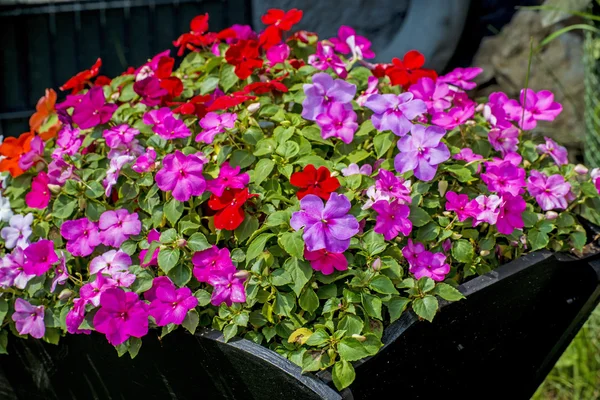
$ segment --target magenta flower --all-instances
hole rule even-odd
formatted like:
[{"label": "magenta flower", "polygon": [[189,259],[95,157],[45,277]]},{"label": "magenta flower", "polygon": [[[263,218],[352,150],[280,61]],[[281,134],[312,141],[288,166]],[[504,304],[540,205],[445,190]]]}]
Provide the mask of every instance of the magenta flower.
[{"label": "magenta flower", "polygon": [[358,105],[363,106],[369,97],[373,94],[379,94],[378,90],[379,78],[373,76],[369,76],[367,83],[367,89],[359,95],[356,101]]},{"label": "magenta flower", "polygon": [[319,114],[316,118],[317,123],[321,129],[321,134],[324,139],[332,137],[336,137],[340,139],[346,144],[350,144],[358,127],[356,114],[351,107],[340,103],[335,103],[330,105],[325,113]]},{"label": "magenta flower", "polygon": [[127,271],[132,264],[132,260],[130,256],[121,250],[109,250],[103,254],[92,259],[89,266],[89,274],[96,274],[100,272],[112,275],[117,272],[122,272]]},{"label": "magenta flower", "polygon": [[137,213],[130,213],[125,209],[114,210],[110,210],[103,213],[100,217],[98,226],[100,230],[99,237],[100,240],[104,245],[119,248],[123,242],[127,240],[130,236],[139,234],[141,230],[141,224]]},{"label": "magenta flower", "polygon": [[304,253],[305,259],[309,261],[313,269],[320,272],[324,275],[328,275],[333,274],[334,270],[343,271],[348,269],[348,262],[344,255],[340,253],[331,253],[324,249],[313,251],[309,251],[305,248]]},{"label": "magenta flower", "polygon": [[87,283],[81,287],[80,292],[80,296],[86,303],[90,303],[96,307],[99,306],[100,302],[101,295],[107,290],[116,287],[115,282],[107,278],[101,273],[95,275],[96,277],[94,281]]},{"label": "magenta flower", "polygon": [[559,209],[566,209],[568,206],[568,202],[572,197],[570,183],[565,181],[564,177],[560,174],[556,174],[549,177],[543,173],[536,170],[532,170],[530,176],[527,180],[527,189],[531,196],[535,197],[538,203],[544,211]]},{"label": "magenta flower", "polygon": [[415,178],[425,181],[429,181],[433,179],[437,171],[437,166],[450,158],[450,153],[446,145],[440,141],[446,133],[442,128],[434,126],[427,127],[420,125],[414,125],[412,128],[412,134],[401,138],[398,142],[397,146],[400,152],[395,158],[394,165],[397,171],[401,174],[413,170]]},{"label": "magenta flower", "polygon": [[105,97],[102,87],[95,86],[90,89],[83,97],[78,105],[75,105],[72,116],[73,122],[77,124],[82,129],[87,129],[92,128],[100,124],[104,124],[108,122],[118,107],[116,104],[105,103]]},{"label": "magenta flower", "polygon": [[426,105],[429,113],[440,112],[449,108],[452,104],[446,98],[449,93],[449,86],[439,81],[435,81],[427,76],[419,79],[416,83],[410,86],[409,91],[413,94],[415,99],[422,100]]},{"label": "magenta flower", "polygon": [[243,280],[235,277],[233,273],[229,273],[227,274],[214,274],[209,277],[208,283],[213,286],[213,290],[211,298],[211,305],[218,306],[225,301],[226,306],[230,306],[234,303],[242,303],[246,301],[246,295]]},{"label": "magenta flower", "polygon": [[369,97],[365,103],[365,106],[375,112],[371,118],[373,125],[378,131],[383,131],[390,130],[396,135],[401,137],[407,134],[413,126],[411,120],[415,119],[427,111],[427,106],[422,100],[414,99],[414,95],[408,91],[399,95],[391,94],[374,94]]},{"label": "magenta flower", "polygon": [[330,105],[336,103],[348,104],[352,101],[356,93],[356,86],[341,79],[334,79],[326,73],[318,73],[312,76],[312,84],[304,84],[303,89],[306,97],[302,104],[303,110],[301,115],[305,119],[314,121],[318,115],[326,113]]},{"label": "magenta flower", "polygon": [[206,186],[206,190],[212,192],[215,196],[220,197],[222,196],[225,189],[243,189],[249,184],[249,175],[245,173],[240,174],[240,167],[236,166],[235,168],[231,167],[228,160],[221,165],[219,172],[219,176],[213,180],[207,181]]},{"label": "magenta flower", "polygon": [[220,115],[214,112],[208,112],[200,121],[200,126],[204,129],[196,136],[195,141],[210,144],[213,142],[215,136],[218,134],[224,133],[226,129],[232,129],[235,125],[237,118],[237,114],[233,113],[224,113]]},{"label": "magenta flower", "polygon": [[408,238],[408,244],[402,250],[403,255],[411,267],[417,265],[419,255],[425,251],[425,246],[421,243],[417,242],[413,243],[412,239]]},{"label": "magenta flower", "polygon": [[484,106],[482,114],[485,119],[489,122],[492,127],[496,127],[500,128],[505,129],[513,125],[508,121],[509,116],[505,110],[504,111],[504,106],[509,99],[505,93],[501,92],[494,92],[489,95],[489,101]]},{"label": "magenta flower", "polygon": [[3,257],[0,266],[0,286],[5,288],[12,287],[13,285],[19,289],[24,289],[28,282],[36,275],[25,273],[24,266],[26,262],[24,251],[17,246],[12,253]]},{"label": "magenta flower", "polygon": [[359,225],[356,217],[348,213],[351,207],[350,201],[345,196],[334,192],[325,205],[319,197],[314,195],[307,195],[300,202],[300,211],[293,213],[290,222],[291,227],[297,231],[304,227],[303,237],[308,251],[313,251],[324,249],[332,253],[342,253],[349,248],[351,237],[358,233],[359,229]]},{"label": "magenta flower", "polygon": [[172,194],[175,199],[182,202],[188,201],[193,196],[200,196],[206,190],[206,182],[202,172],[204,163],[196,154],[185,155],[180,151],[176,149],[175,153],[169,154],[165,156],[162,163],[163,167],[156,175],[155,179],[158,186],[162,191],[172,191]]},{"label": "magenta flower", "polygon": [[117,182],[120,174],[121,169],[127,164],[133,161],[136,157],[129,155],[124,155],[111,159],[109,167],[106,173],[106,177],[103,181],[102,184],[105,189],[105,197],[111,197],[112,189]]},{"label": "magenta flower", "polygon": [[142,97],[141,103],[149,107],[153,107],[159,105],[161,102],[162,97],[167,95],[168,91],[160,86],[160,80],[153,76],[149,76],[145,78],[140,80],[136,80],[133,87],[135,93]]},{"label": "magenta flower", "polygon": [[0,236],[5,240],[4,246],[8,249],[12,249],[16,247],[25,248],[30,244],[28,240],[32,232],[31,225],[33,221],[33,214],[29,213],[25,216],[17,214],[10,217],[9,226],[4,227],[0,232]]},{"label": "magenta flower", "polygon": [[537,146],[536,148],[539,154],[548,154],[552,157],[556,164],[560,166],[568,164],[568,153],[566,148],[559,145],[550,138],[544,137],[546,142]]},{"label": "magenta flower", "polygon": [[347,75],[346,65],[335,52],[333,47],[328,45],[324,45],[323,42],[317,42],[316,52],[308,57],[309,64],[319,70],[324,71],[330,68],[341,78],[345,79]]},{"label": "magenta flower", "polygon": [[57,136],[55,148],[52,154],[52,158],[57,159],[62,159],[63,155],[71,156],[77,153],[82,144],[83,140],[79,129],[71,127],[71,126],[67,124],[62,127]]},{"label": "magenta flower", "polygon": [[143,293],[145,300],[151,302],[156,300],[156,291],[161,287],[169,287],[173,286],[172,281],[166,276],[158,276],[153,279],[151,288]]},{"label": "magenta flower", "polygon": [[67,313],[66,318],[66,323],[67,331],[71,334],[90,334],[92,330],[83,330],[79,328],[85,318],[85,309],[86,301],[80,298],[76,298],[73,302],[73,308]]},{"label": "magenta flower", "polygon": [[34,306],[22,298],[17,298],[14,305],[15,311],[12,316],[12,320],[16,323],[16,328],[20,335],[26,335],[28,334],[35,338],[40,339],[44,336],[45,332],[44,317],[44,306]]},{"label": "magenta flower", "polygon": [[477,212],[478,213],[474,207],[474,203],[469,201],[468,195],[464,194],[458,194],[452,191],[448,191],[445,196],[447,201],[444,208],[448,211],[452,211],[456,213],[458,221],[461,222],[465,220],[470,217],[473,217]]},{"label": "magenta flower", "polygon": [[[147,263],[143,262],[148,250],[146,249],[141,250],[139,255],[140,261],[140,266],[147,267],[153,265],[157,266],[157,259],[160,249],[156,248],[153,253],[151,260]],[[148,233],[148,243],[157,242],[160,240],[160,234],[157,230],[153,229]]]},{"label": "magenta flower", "polygon": [[109,280],[113,283],[115,287],[128,288],[134,283],[136,279],[136,275],[128,272],[129,271],[121,271],[119,272],[113,272]]},{"label": "magenta flower", "polygon": [[164,107],[157,109],[146,112],[143,117],[143,121],[146,125],[150,125],[154,126],[157,125],[161,125],[164,119],[172,115],[172,111],[167,107]]},{"label": "magenta flower", "polygon": [[594,168],[590,173],[590,177],[592,181],[599,193],[600,195],[600,168]]},{"label": "magenta flower", "polygon": [[450,270],[450,265],[446,261],[446,256],[442,253],[433,253],[429,251],[424,251],[419,253],[416,264],[410,266],[409,270],[415,277],[417,279],[424,277],[428,277],[436,281],[443,281]]},{"label": "magenta flower", "polygon": [[98,227],[97,224],[86,218],[80,218],[82,219],[64,221],[61,226],[60,231],[62,237],[68,240],[66,248],[73,256],[77,256],[84,257],[89,256],[100,243]]},{"label": "magenta flower", "polygon": [[139,67],[134,71],[135,79],[137,82],[151,76],[154,76],[158,68],[159,63],[161,58],[170,56],[170,50],[166,50],[157,54],[148,62]]},{"label": "magenta flower", "polygon": [[63,186],[68,179],[72,179],[74,176],[74,166],[68,163],[61,159],[54,159],[48,166],[48,173],[49,183],[54,185]]},{"label": "magenta flower", "polygon": [[369,176],[372,174],[373,170],[372,166],[369,164],[365,164],[359,167],[357,163],[351,163],[345,168],[341,169],[342,175],[345,177],[355,175],[364,175]]},{"label": "magenta flower", "polygon": [[140,301],[137,294],[132,292],[125,292],[121,289],[112,288],[107,290],[102,294],[100,302],[101,307],[94,317],[94,327],[97,331],[106,335],[108,342],[114,346],[121,344],[131,337],[141,338],[148,333],[148,314],[147,305],[142,301]]},{"label": "magenta flower", "polygon": [[121,145],[130,143],[134,140],[135,136],[139,135],[140,131],[126,124],[122,124],[103,131],[103,137],[105,138],[107,146],[111,148],[116,148]]},{"label": "magenta flower", "polygon": [[155,294],[156,298],[151,303],[149,309],[149,314],[155,319],[158,326],[165,326],[169,324],[174,324],[178,325],[182,323],[186,316],[188,311],[195,308],[199,302],[188,287],[185,287],[177,289],[172,283],[169,285],[162,285],[157,288]]},{"label": "magenta flower", "polygon": [[342,25],[338,31],[338,36],[330,39],[329,40],[334,46],[335,51],[342,54],[348,54],[352,53],[354,59],[370,59],[375,57],[375,53],[371,49],[371,42],[366,38],[356,34],[355,30],[351,27]]},{"label": "magenta flower", "polygon": [[496,195],[484,196],[486,195],[481,195],[470,201],[472,202],[467,206],[474,211],[472,211],[473,221],[473,226],[477,226],[481,223],[485,222],[491,225],[495,225],[497,221],[500,210],[499,208],[502,203],[502,199]]},{"label": "magenta flower", "polygon": [[26,258],[24,269],[25,273],[40,276],[46,273],[51,267],[55,263],[59,260],[54,248],[54,243],[50,240],[45,240],[45,239],[29,245],[24,251],[24,254]]},{"label": "magenta flower", "polygon": [[191,136],[191,132],[184,122],[178,119],[172,114],[165,117],[162,121],[162,123],[153,127],[153,131],[160,137],[166,140],[171,140],[179,138],[186,138]]},{"label": "magenta flower", "polygon": [[216,246],[212,246],[211,248],[194,253],[192,257],[192,262],[194,266],[193,271],[194,276],[201,282],[208,282],[210,277],[216,274],[225,275],[235,272],[236,268],[232,262],[230,255],[229,249],[225,248],[220,249]]},{"label": "magenta flower", "polygon": [[269,48],[266,52],[266,56],[271,66],[274,66],[279,63],[284,63],[287,58],[289,57],[290,53],[290,49],[288,45],[284,43],[280,43],[282,44],[275,45]]},{"label": "magenta flower", "polygon": [[48,206],[51,196],[49,188],[48,189],[49,179],[47,173],[42,171],[37,174],[33,179],[31,187],[31,191],[25,196],[25,202],[28,207],[38,209],[44,209]]},{"label": "magenta flower", "polygon": [[397,176],[393,173],[384,169],[380,169],[375,184],[375,188],[383,194],[395,199],[398,203],[411,203],[411,195],[410,182],[406,181],[402,178]]},{"label": "magenta flower", "polygon": [[[452,157],[453,159],[458,160],[465,161],[466,163],[470,163],[477,160],[482,160],[484,156],[478,155],[480,154],[473,153],[472,149],[468,148],[463,148],[456,154]],[[481,169],[481,165],[479,162],[477,165],[477,170],[476,168],[477,173],[480,173]]]},{"label": "magenta flower", "polygon": [[412,224],[408,217],[410,213],[410,210],[408,206],[395,201],[391,203],[384,201],[378,201],[371,206],[378,214],[376,220],[376,224],[373,230],[377,233],[383,234],[385,240],[390,240],[397,237],[400,232],[405,236],[410,235],[412,228]]},{"label": "magenta flower", "polygon": [[23,155],[21,157],[18,162],[19,167],[24,171],[27,171],[37,163],[41,161],[43,166],[43,157],[45,146],[43,140],[38,136],[34,136],[30,143],[30,151]]},{"label": "magenta flower", "polygon": [[141,174],[147,172],[153,171],[155,167],[156,155],[157,157],[156,151],[152,147],[148,147],[145,153],[138,157],[135,163],[132,167],[134,171]]},{"label": "magenta flower", "polygon": [[473,117],[475,110],[474,104],[467,107],[454,107],[447,112],[437,112],[432,115],[432,123],[441,127],[448,130],[451,130],[457,127],[457,126],[465,124],[469,119]]},{"label": "magenta flower", "polygon": [[496,225],[499,233],[507,235],[511,235],[515,229],[522,229],[524,226],[522,215],[526,208],[526,201],[520,196],[515,197],[508,194],[503,196],[502,202]]},{"label": "magenta flower", "polygon": [[483,71],[483,68],[474,67],[470,67],[468,68],[456,68],[452,71],[444,75],[438,77],[438,82],[444,82],[463,89],[468,90],[474,89],[478,85],[474,82],[471,81]]},{"label": "magenta flower", "polygon": [[497,128],[493,128],[489,131],[488,138],[490,143],[495,150],[501,152],[502,156],[505,156],[506,154],[515,152],[518,150],[519,136],[519,130],[513,126],[508,127],[510,128],[503,129]]},{"label": "magenta flower", "polygon": [[553,93],[547,90],[542,90],[536,93],[530,89],[522,89],[520,96],[520,104],[515,100],[508,100],[504,105],[505,110],[513,120],[518,121],[519,126],[525,130],[530,130],[536,128],[538,120],[553,121],[562,111],[562,105],[554,101],[554,97]]},{"label": "magenta flower", "polygon": [[486,173],[481,174],[481,178],[487,185],[489,191],[501,194],[509,193],[513,196],[517,196],[523,192],[523,188],[525,185],[525,170],[512,164],[510,161],[506,160],[498,164],[486,163]]}]

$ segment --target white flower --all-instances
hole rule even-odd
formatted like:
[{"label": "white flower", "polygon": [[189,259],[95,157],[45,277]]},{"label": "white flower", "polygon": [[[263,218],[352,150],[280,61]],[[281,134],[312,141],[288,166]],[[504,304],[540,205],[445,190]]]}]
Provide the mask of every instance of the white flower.
[{"label": "white flower", "polygon": [[5,222],[11,221],[10,220],[13,215],[13,211],[12,211],[9,199],[4,197],[0,194],[0,221]]},{"label": "white flower", "polygon": [[382,191],[376,189],[374,185],[367,189],[366,196],[367,194],[368,199],[362,207],[362,211],[371,208],[372,205],[376,202],[380,200],[390,201],[391,197],[389,195],[382,193]]},{"label": "white flower", "polygon": [[5,248],[11,249],[17,246],[23,249],[29,245],[28,239],[32,232],[31,225],[33,221],[33,215],[30,213],[25,216],[17,214],[10,219],[9,226],[4,228],[0,231],[0,235],[5,241]]}]

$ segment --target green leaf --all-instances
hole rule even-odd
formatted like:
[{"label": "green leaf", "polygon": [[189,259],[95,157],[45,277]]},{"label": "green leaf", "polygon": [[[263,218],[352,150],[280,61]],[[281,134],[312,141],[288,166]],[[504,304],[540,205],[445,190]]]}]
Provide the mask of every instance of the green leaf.
[{"label": "green leaf", "polygon": [[582,250],[585,245],[586,245],[587,239],[586,233],[577,231],[578,232],[572,232],[570,235],[571,242],[573,246],[574,247],[579,250]]},{"label": "green leaf", "polygon": [[288,160],[292,158],[298,154],[300,150],[300,148],[298,144],[292,141],[287,141],[287,142],[280,144],[276,150],[277,154],[281,155],[284,158]]},{"label": "green leaf", "polygon": [[182,287],[187,284],[190,280],[192,276],[192,272],[190,266],[183,264],[179,264],[172,269],[166,274],[177,286]]},{"label": "green leaf", "polygon": [[235,229],[234,233],[237,240],[240,243],[244,241],[248,238],[255,232],[259,229],[259,223],[257,218],[246,213],[244,220],[239,227]]},{"label": "green leaf", "polygon": [[228,324],[223,330],[223,336],[226,343],[228,341],[237,335],[238,330],[238,326],[234,324]]},{"label": "green leaf", "polygon": [[445,168],[445,169],[455,176],[459,182],[468,182],[472,180],[473,178],[471,171],[467,168],[462,166],[456,165],[452,165]]},{"label": "green leaf", "polygon": [[420,291],[426,293],[432,290],[435,286],[435,281],[432,279],[428,277],[423,277],[418,280],[417,285]]},{"label": "green leaf", "polygon": [[351,336],[355,334],[360,334],[364,327],[364,323],[361,318],[355,315],[348,314],[339,320],[337,326],[337,330],[346,331],[346,336]]},{"label": "green leaf", "polygon": [[464,298],[466,297],[462,293],[452,286],[448,284],[444,283],[438,283],[432,293],[435,294],[448,301],[457,301]]},{"label": "green leaf", "polygon": [[160,243],[165,244],[169,244],[174,243],[177,239],[177,232],[175,229],[171,228],[164,231],[162,232],[159,239]]},{"label": "green leaf", "polygon": [[311,335],[310,335],[306,341],[307,346],[319,346],[326,343],[330,338],[330,336],[324,329],[320,328],[319,328]]},{"label": "green leaf", "polygon": [[382,318],[381,314],[382,302],[380,298],[376,296],[364,293],[362,293],[362,304],[366,311],[368,315],[374,318],[381,320]]},{"label": "green leaf", "polygon": [[414,206],[410,206],[410,213],[409,218],[412,223],[414,227],[420,227],[425,225],[431,221],[431,217],[426,211],[419,207]]},{"label": "green leaf", "polygon": [[270,233],[263,233],[258,236],[251,242],[249,246],[246,255],[246,259],[248,263],[258,257],[263,251],[266,244],[269,239],[275,236],[274,234]]},{"label": "green leaf", "polygon": [[369,288],[370,288],[379,293],[386,294],[398,294],[397,290],[395,289],[394,285],[391,280],[386,276],[382,275],[378,275],[373,278],[369,284]]},{"label": "green leaf", "polygon": [[78,204],[77,199],[72,199],[69,197],[61,195],[54,201],[53,206],[52,215],[57,218],[61,219],[65,219],[69,217],[74,211]]},{"label": "green leaf", "polygon": [[340,391],[349,386],[354,381],[356,376],[354,368],[350,362],[344,360],[340,360],[334,364],[332,371],[332,377],[334,384],[338,391]]},{"label": "green leaf", "polygon": [[203,289],[198,289],[194,294],[194,295],[198,300],[198,306],[203,307],[209,304],[210,302],[211,294],[207,291]]},{"label": "green leaf", "polygon": [[254,182],[259,186],[265,179],[269,177],[275,165],[274,161],[266,158],[261,158],[257,163],[255,167],[253,172]]},{"label": "green leaf", "polygon": [[253,164],[256,158],[255,156],[248,152],[243,150],[235,150],[232,154],[230,161],[231,166],[234,167],[238,166],[243,169]]},{"label": "green leaf", "polygon": [[538,218],[538,214],[533,212],[528,211],[524,211],[522,214],[523,221],[526,228],[530,228],[536,225],[539,219]]},{"label": "green leaf", "polygon": [[302,294],[299,300],[299,304],[302,309],[310,313],[315,312],[319,306],[319,299],[317,295],[314,290],[309,286]]},{"label": "green leaf", "polygon": [[225,93],[226,93],[240,80],[234,72],[235,65],[225,64],[221,67],[220,73],[219,82]]},{"label": "green leaf", "polygon": [[159,252],[158,257],[158,264],[161,269],[162,270],[167,273],[176,266],[179,260],[180,254],[180,249],[172,249],[166,248],[168,249],[163,249]]},{"label": "green leaf", "polygon": [[474,254],[474,249],[470,242],[466,240],[461,239],[456,241],[452,244],[452,254],[453,258],[460,262],[465,263],[469,263],[473,260]]},{"label": "green leaf", "polygon": [[330,139],[322,139],[321,131],[318,127],[314,125],[309,126],[305,127],[301,130],[301,134],[308,140],[331,146],[334,146]]},{"label": "green leaf", "polygon": [[184,204],[174,198],[173,198],[167,202],[164,207],[163,210],[168,221],[170,222],[171,226],[175,227],[177,222],[182,215],[184,210]]},{"label": "green leaf", "polygon": [[376,354],[380,347],[383,345],[377,336],[373,334],[364,334],[365,340],[360,341],[356,338],[348,337],[344,338],[338,345],[337,350],[342,360],[351,361],[357,361],[366,357]]},{"label": "green leaf", "polygon": [[302,362],[302,372],[318,371],[322,368],[323,364],[327,364],[329,359],[326,353],[319,351],[307,351],[303,353]]},{"label": "green leaf", "polygon": [[192,309],[188,311],[188,312],[182,323],[182,326],[192,334],[194,334],[199,323],[199,316],[196,310]]},{"label": "green leaf", "polygon": [[430,222],[417,230],[417,241],[426,243],[432,241],[436,239],[440,232],[440,228],[438,224],[434,222]]},{"label": "green leaf", "polygon": [[8,354],[7,348],[8,344],[8,334],[7,330],[4,330],[0,331],[0,354]]},{"label": "green leaf", "polygon": [[373,256],[383,252],[386,249],[387,245],[384,238],[381,234],[376,233],[373,231],[369,231],[363,238],[364,243],[364,247],[370,256]]},{"label": "green leaf", "polygon": [[576,220],[575,219],[570,213],[566,212],[562,212],[556,220],[556,225],[561,228],[566,228],[574,226],[576,224]]},{"label": "green leaf", "polygon": [[302,237],[302,231],[296,231],[292,232],[286,232],[279,236],[278,240],[279,244],[286,252],[292,256],[302,260],[304,259],[304,241]]},{"label": "green leaf", "polygon": [[199,232],[195,232],[188,240],[186,245],[190,250],[195,251],[202,251],[212,247],[205,236],[205,235]]},{"label": "green leaf", "polygon": [[268,216],[266,222],[265,221],[266,226],[273,227],[275,226],[288,225],[290,221],[291,217],[291,211],[288,209],[285,210],[277,211],[273,213]]},{"label": "green leaf", "polygon": [[88,186],[85,191],[85,195],[90,198],[94,199],[100,197],[104,195],[105,191],[104,187],[98,182],[94,181],[88,183]]},{"label": "green leaf", "polygon": [[257,144],[255,150],[253,154],[255,156],[261,156],[270,154],[274,152],[277,146],[277,144],[274,139],[270,138],[265,138],[267,139],[261,139]]},{"label": "green leaf", "polygon": [[273,312],[280,316],[290,316],[290,313],[294,307],[295,303],[295,297],[293,293],[285,293],[277,291],[275,295],[275,300],[273,304]]},{"label": "green leaf", "polygon": [[549,238],[548,234],[537,229],[531,229],[528,234],[527,238],[530,243],[532,251],[545,248],[549,243]]},{"label": "green leaf", "polygon": [[285,270],[281,268],[279,268],[274,270],[271,274],[271,283],[275,286],[281,286],[289,284],[292,282],[292,278],[290,274]]},{"label": "green leaf", "polygon": [[8,311],[8,304],[5,299],[0,299],[0,324],[2,324],[6,315]]},{"label": "green leaf", "polygon": [[150,243],[150,247],[148,248],[144,258],[142,262],[146,265],[147,264],[152,260],[155,250],[159,248],[161,244],[157,241],[153,241],[155,242]]},{"label": "green leaf", "polygon": [[202,82],[200,85],[200,94],[202,94],[203,95],[214,91],[214,90],[217,86],[219,82],[219,78],[216,76],[207,76]]},{"label": "green leaf", "polygon": [[133,359],[137,356],[142,345],[142,340],[139,338],[134,337],[130,337],[129,340],[129,345],[127,350],[132,360]]},{"label": "green leaf", "polygon": [[396,136],[392,133],[378,133],[373,139],[373,143],[377,157],[378,158],[383,158],[386,154],[386,153],[393,144]]},{"label": "green leaf", "polygon": [[412,305],[413,309],[418,316],[431,322],[436,314],[438,307],[438,300],[434,296],[428,295],[423,298],[418,298],[414,300]]},{"label": "green leaf", "polygon": [[387,305],[390,316],[390,323],[396,321],[402,314],[406,309],[411,300],[407,298],[394,296],[388,301]]},{"label": "green leaf", "polygon": [[285,270],[289,272],[292,278],[293,283],[292,288],[296,294],[296,296],[300,296],[303,288],[313,275],[313,270],[309,263],[298,259],[293,257],[286,260],[283,266]]}]

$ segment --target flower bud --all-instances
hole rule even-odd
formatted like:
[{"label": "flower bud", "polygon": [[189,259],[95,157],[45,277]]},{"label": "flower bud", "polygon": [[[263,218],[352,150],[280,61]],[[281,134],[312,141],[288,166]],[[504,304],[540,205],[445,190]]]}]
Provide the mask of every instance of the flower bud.
[{"label": "flower bud", "polygon": [[481,103],[483,104],[478,104],[475,109],[476,112],[482,112],[484,110],[485,104]]},{"label": "flower bud", "polygon": [[187,245],[187,241],[185,239],[181,238],[176,241],[176,243],[177,247],[182,248],[186,246]]},{"label": "flower bud", "polygon": [[463,237],[462,236],[462,235],[455,232],[453,232],[451,237],[453,240],[457,240]]},{"label": "flower bud", "polygon": [[465,125],[470,126],[474,126],[476,125],[476,121],[472,120],[469,120],[465,122]]},{"label": "flower bud", "polygon": [[447,217],[450,217],[452,214],[452,212],[448,211],[443,211],[442,214]]},{"label": "flower bud", "polygon": [[446,192],[448,188],[448,182],[444,180],[442,180],[438,182],[438,190],[441,197],[444,197]]},{"label": "flower bud", "polygon": [[446,252],[450,251],[450,250],[452,247],[452,243],[450,239],[446,239],[442,244],[442,249]]},{"label": "flower bud", "polygon": [[481,250],[479,254],[480,254],[481,257],[485,257],[489,255],[490,253],[490,251],[488,250]]},{"label": "flower bud", "polygon": [[54,184],[48,184],[48,188],[53,194],[57,194],[60,193],[61,190],[61,186]]},{"label": "flower bud", "polygon": [[70,298],[74,295],[74,292],[72,290],[68,289],[63,289],[58,296],[58,299],[62,301],[66,300]]},{"label": "flower bud", "polygon": [[352,337],[353,338],[359,341],[359,342],[363,342],[366,341],[367,338],[365,336],[357,334],[353,334]]},{"label": "flower bud", "polygon": [[252,114],[259,110],[260,106],[260,103],[258,102],[250,104],[247,108],[247,110]]},{"label": "flower bud", "polygon": [[378,258],[374,260],[371,266],[375,272],[381,270],[381,265],[382,263],[380,258]]},{"label": "flower bud", "polygon": [[239,270],[235,272],[233,276],[238,279],[242,280],[246,280],[249,277],[250,273],[246,270]]},{"label": "flower bud", "polygon": [[545,214],[546,221],[547,220],[554,220],[554,219],[558,218],[559,214],[557,212],[553,211],[547,211]]},{"label": "flower bud", "polygon": [[582,164],[578,164],[574,167],[574,171],[579,175],[584,175],[588,173],[589,169],[583,165]]},{"label": "flower bud", "polygon": [[117,91],[115,92],[110,95],[110,99],[114,101],[117,101],[120,96],[120,95],[119,91]]}]

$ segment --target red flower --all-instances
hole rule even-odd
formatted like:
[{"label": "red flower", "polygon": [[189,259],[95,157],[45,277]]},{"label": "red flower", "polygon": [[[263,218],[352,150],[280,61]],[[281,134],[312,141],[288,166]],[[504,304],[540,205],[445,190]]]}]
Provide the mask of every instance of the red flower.
[{"label": "red flower", "polygon": [[202,118],[207,112],[207,108],[205,104],[210,100],[210,95],[200,95],[192,97],[188,102],[181,103],[170,103],[169,106],[174,105],[178,105],[173,111],[173,113],[187,115],[195,115],[199,118]]},{"label": "red flower", "polygon": [[417,51],[411,50],[405,54],[403,61],[397,58],[393,58],[392,65],[385,69],[385,73],[390,79],[392,85],[401,85],[406,89],[411,85],[415,83],[422,77],[429,77],[436,81],[437,75],[435,71],[428,69],[420,68],[425,64],[425,59],[423,55]]},{"label": "red flower", "polygon": [[302,172],[296,172],[291,175],[290,182],[292,185],[303,188],[296,193],[299,200],[309,194],[313,194],[325,200],[330,199],[330,194],[339,188],[340,184],[337,178],[330,176],[330,172],[326,167],[322,166],[317,170],[313,165],[307,165]]},{"label": "red flower", "polygon": [[283,92],[283,93],[288,92],[288,88],[282,83],[277,79],[265,82],[255,82],[248,85],[243,89],[243,93],[248,93],[253,92],[258,95],[270,92],[276,91]]},{"label": "red flower", "polygon": [[246,93],[242,92],[235,92],[230,95],[225,95],[217,98],[207,107],[206,111],[210,111],[225,110],[238,105],[248,100],[255,99],[255,96],[246,95]]},{"label": "red flower", "polygon": [[106,76],[102,75],[103,76],[99,76],[95,79],[94,84],[96,86],[103,86],[110,85],[112,81],[112,79]]},{"label": "red flower", "polygon": [[208,46],[213,43],[216,38],[216,35],[211,33],[205,34],[208,29],[209,14],[204,14],[204,15],[200,15],[193,18],[190,24],[191,31],[189,33],[185,33],[179,36],[177,40],[173,42],[173,46],[179,47],[178,56],[182,56],[185,49],[195,51],[200,47]]},{"label": "red flower", "polygon": [[230,46],[225,55],[227,63],[235,66],[234,71],[238,78],[245,79],[251,75],[254,69],[262,67],[263,61],[259,54],[259,46],[257,40],[241,40],[238,42]]},{"label": "red flower", "polygon": [[290,10],[286,12],[280,9],[270,9],[261,19],[264,24],[269,26],[259,35],[260,44],[265,50],[280,43],[282,39],[282,33],[289,30],[300,21],[303,15],[302,11],[295,9]]},{"label": "red flower", "polygon": [[235,230],[243,221],[245,216],[242,207],[247,200],[258,195],[249,193],[248,187],[243,189],[235,189],[225,190],[222,196],[218,197],[212,194],[208,202],[208,205],[210,209],[217,211],[214,218],[215,229]]},{"label": "red flower", "polygon": [[101,58],[98,58],[95,64],[91,68],[78,73],[67,81],[67,82],[60,87],[60,90],[63,91],[70,89],[72,94],[78,93],[84,88],[86,84],[89,84],[91,79],[97,75],[102,64]]},{"label": "red flower", "polygon": [[383,78],[386,74],[386,69],[390,67],[392,65],[390,64],[375,64],[373,69],[372,70],[372,75],[378,78]]}]

